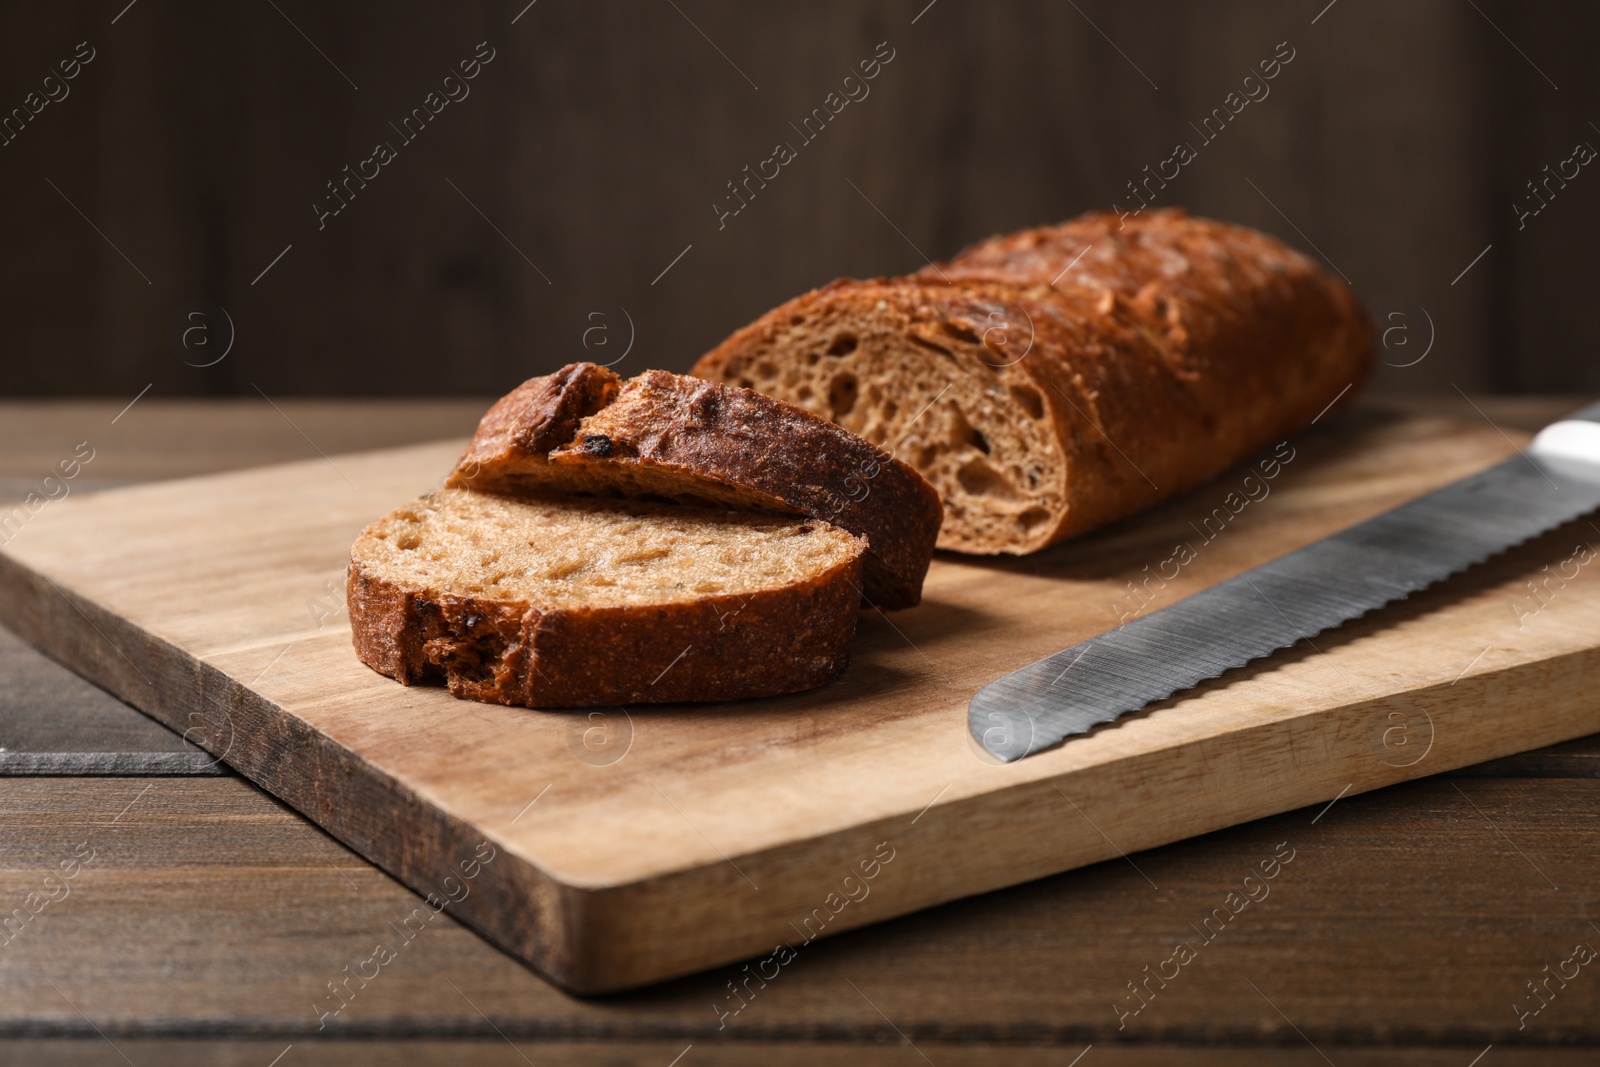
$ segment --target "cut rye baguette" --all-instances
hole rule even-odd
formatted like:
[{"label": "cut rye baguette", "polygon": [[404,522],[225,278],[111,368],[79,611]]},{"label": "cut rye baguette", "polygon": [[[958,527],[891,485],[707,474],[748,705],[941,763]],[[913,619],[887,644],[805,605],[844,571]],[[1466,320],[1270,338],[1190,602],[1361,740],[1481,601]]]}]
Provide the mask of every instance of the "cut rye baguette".
[{"label": "cut rye baguette", "polygon": [[1029,553],[1196,487],[1243,458],[1307,426],[1342,396],[1347,402],[1372,371],[1371,324],[1348,288],[1303,256],[1262,233],[1165,210],[1124,218],[1108,213],[983,241],[946,262],[902,278],[835,282],[777,308],[734,334],[698,362],[694,374],[760,391],[830,418],[915,467],[936,487],[945,505],[938,547],[973,553]]},{"label": "cut rye baguette", "polygon": [[348,602],[356,653],[366,665],[405,684],[444,680],[455,697],[531,707],[574,707],[616,703],[725,700],[795,692],[832,681],[847,665],[858,612],[864,541],[820,521],[618,501],[528,500],[448,488],[419,499],[370,525],[354,543],[348,575]]},{"label": "cut rye baguette", "polygon": [[915,470],[841,427],[800,408],[745,389],[654,370],[624,382],[607,369],[582,362],[526,382],[492,406],[447,485],[520,496],[569,495],[642,498],[817,518],[865,538],[864,594],[868,601],[886,609],[916,605],[943,516],[937,492]]}]

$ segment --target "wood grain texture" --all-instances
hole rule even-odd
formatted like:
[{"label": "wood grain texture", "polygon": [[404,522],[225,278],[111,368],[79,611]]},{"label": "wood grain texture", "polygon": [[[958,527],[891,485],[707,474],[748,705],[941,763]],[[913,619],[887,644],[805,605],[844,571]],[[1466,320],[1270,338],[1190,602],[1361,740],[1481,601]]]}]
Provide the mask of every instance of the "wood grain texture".
[{"label": "wood grain texture", "polygon": [[[66,497],[139,482],[305,458],[321,450],[332,453],[410,443],[471,431],[488,400],[340,402],[294,400],[176,401],[145,397],[128,407],[128,400],[0,403],[0,522],[13,516],[31,492],[47,499],[64,491]],[[229,774],[226,765],[97,687],[81,679],[0,628],[0,774]],[[92,449],[93,458],[63,483],[58,464],[73,457],[81,441]]]},{"label": "wood grain texture", "polygon": [[[295,1065],[366,1067],[401,1062],[429,1067],[455,1067],[464,1062],[491,1067],[564,1067],[602,1063],[610,1067],[669,1067],[688,1047],[667,1041],[589,1042],[532,1039],[422,1040],[326,1041],[118,1039],[114,1049],[106,1039],[88,1039],[0,1042],[0,1064],[37,1067],[91,1063],[121,1064],[120,1052],[137,1064],[152,1062],[181,1067],[261,1067],[289,1048]],[[1039,1049],[1002,1045],[894,1044],[891,1037],[868,1045],[838,1042],[785,1044],[741,1043],[696,1044],[679,1062],[685,1067],[743,1067],[756,1062],[767,1067],[841,1067],[859,1065],[891,1067],[988,1067],[999,1062],[1020,1067],[1076,1067],[1084,1047]],[[1165,1067],[1174,1063],[1199,1067],[1324,1067],[1329,1060],[1311,1047],[1246,1048],[1237,1046],[1204,1049],[1167,1045],[1112,1047],[1096,1045],[1093,1062],[1111,1067]],[[1372,1049],[1324,1044],[1322,1048],[1340,1067],[1462,1067],[1464,1048]],[[1496,1050],[1494,1063],[1511,1067],[1576,1067],[1593,1063],[1589,1049],[1516,1049]]]},{"label": "wood grain texture", "polygon": [[[120,1064],[119,1050],[135,1063],[155,1062],[180,1067],[265,1065],[291,1045],[294,1064],[363,1067],[401,1062],[429,1067],[455,1067],[464,1062],[492,1067],[563,1067],[601,1063],[611,1067],[669,1067],[686,1048],[668,1041],[612,1042],[483,1039],[473,1040],[303,1041],[294,1042],[119,1039],[115,1049],[99,1038],[0,1042],[0,1063],[42,1067],[95,1063]],[[895,1044],[891,1038],[866,1045],[839,1042],[774,1045],[753,1043],[696,1044],[679,1062],[685,1067],[741,1067],[754,1063],[776,1067],[867,1065],[889,1067],[988,1067],[997,1062],[1022,1067],[1075,1067],[1084,1048],[1038,1049],[991,1045]],[[1203,1049],[1166,1045],[1120,1047],[1095,1046],[1094,1063],[1119,1067],[1164,1067],[1175,1063],[1197,1067],[1324,1067],[1328,1061],[1314,1049],[1226,1047]],[[1411,1067],[1461,1067],[1464,1049],[1369,1049],[1325,1044],[1322,1048],[1340,1067],[1374,1067],[1395,1064]],[[1515,1067],[1591,1065],[1593,1053],[1587,1049],[1508,1049],[1495,1052],[1495,1063]]]},{"label": "wood grain texture", "polygon": [[1491,761],[1458,770],[1455,774],[1468,777],[1545,777],[1600,778],[1600,737],[1590,737]]},{"label": "wood grain texture", "polygon": [[[482,0],[390,18],[385,4],[293,5],[221,7],[190,2],[118,12],[82,2],[0,12],[8,109],[81,39],[101,54],[3,153],[11,257],[0,268],[9,305],[7,390],[32,395],[87,389],[127,396],[155,380],[155,395],[321,393],[436,392],[441,359],[454,368],[448,388],[495,394],[581,354],[588,312],[626,306],[639,328],[633,360],[680,370],[728,333],[785,299],[836,276],[903,273],[980,237],[1132,201],[1127,184],[1153,168],[1283,40],[1299,55],[1161,197],[1201,213],[1261,227],[1338,264],[1378,316],[1427,308],[1440,327],[1441,347],[1416,367],[1382,369],[1383,389],[1594,388],[1598,324],[1564,297],[1572,278],[1593,278],[1586,240],[1600,220],[1600,199],[1580,180],[1520,232],[1511,201],[1591,130],[1598,88],[1585,74],[1600,12],[1576,0],[1546,3],[1343,0],[1312,25],[1325,4],[1251,0],[1061,3],[952,1],[903,0],[757,7],[700,0],[625,9],[540,3],[512,25],[522,6]],[[481,39],[500,50],[473,88],[321,231],[310,206]],[[723,230],[711,205],[780,141],[885,39],[899,50],[895,62]],[[167,339],[169,317],[198,296],[226,306],[240,331],[238,349],[215,368],[185,367]],[[150,278],[150,285],[43,180],[48,177]],[[1495,249],[1454,288],[1450,281],[1491,241]],[[691,242],[695,248],[655,287],[650,282]],[[255,285],[259,273],[291,242],[295,247]]]},{"label": "wood grain texture", "polygon": [[[633,1042],[672,1047],[658,1067],[692,1041],[690,1064],[725,1047],[895,1048],[897,1028],[941,1066],[966,1045],[998,1055],[1117,1050],[1137,1064],[1140,1047],[1217,1046],[1195,1060],[1206,1064],[1239,1049],[1243,1062],[1299,1062],[1307,1038],[1337,1062],[1391,1062],[1450,1046],[1460,1067],[1493,1041],[1496,1056],[1600,1044],[1600,985],[1587,967],[1521,1029],[1513,1004],[1531,1001],[1525,983],[1600,936],[1590,928],[1600,857],[1592,847],[1600,796],[1593,781],[1419,781],[1319,805],[951,904],[810,945],[764,987],[737,964],[617,997],[571,998],[457,923],[450,908],[406,937],[401,925],[426,903],[240,778],[142,781],[37,779],[0,781],[0,900],[15,908],[83,841],[94,851],[64,898],[48,905],[0,950],[0,1037],[155,1038],[282,1035],[260,1067],[291,1041],[365,1037],[514,1039],[534,1061],[543,1042]],[[1276,851],[1294,856],[1210,945],[1194,931]],[[1136,1003],[1127,989],[1183,942],[1199,944],[1198,955],[1135,1016],[1120,1020],[1114,1006]],[[393,944],[396,957],[342,1003],[327,990],[373,956],[376,944]],[[748,981],[748,1002],[736,1013],[727,983]]]},{"label": "wood grain texture", "polygon": [[351,451],[398,446],[471,433],[493,397],[443,400],[314,400],[252,396],[246,399],[197,401],[135,396],[137,389],[123,396],[101,400],[0,402],[0,499],[12,505],[31,491],[48,492],[41,482],[84,441],[95,453],[68,484],[70,492],[308,459]]},{"label": "wood grain texture", "polygon": [[[865,614],[855,665],[835,686],[771,703],[643,710],[601,725],[632,730],[621,758],[583,746],[592,719],[455,702],[438,690],[401,690],[355,663],[345,629],[317,598],[340,577],[348,542],[366,521],[441,479],[461,447],[452,442],[87,496],[44,510],[6,547],[0,578],[20,632],[170,725],[203,725],[195,738],[409,884],[437,894],[487,842],[497,856],[452,912],[563,984],[586,992],[623,988],[763,952],[779,941],[855,926],[1286,809],[1594,732],[1600,719],[1586,692],[1600,633],[1600,604],[1580,577],[1521,630],[1510,606],[1529,574],[1568,555],[1577,530],[1563,530],[1427,594],[1319,640],[1320,656],[1298,648],[1094,736],[1006,768],[976,757],[964,727],[969,694],[1000,673],[1111,626],[1122,582],[1165,557],[1234,477],[1094,538],[1003,565],[939,560],[930,576],[926,603],[893,623]],[[1270,497],[1240,515],[1156,600],[1166,602],[1509,454],[1514,444],[1495,430],[1366,410],[1302,439]],[[895,854],[861,904],[841,905],[842,878],[882,847]]]},{"label": "wood grain texture", "polygon": [[0,627],[0,775],[65,774],[164,775],[229,773],[224,763],[147,716],[29,648],[7,630]]}]

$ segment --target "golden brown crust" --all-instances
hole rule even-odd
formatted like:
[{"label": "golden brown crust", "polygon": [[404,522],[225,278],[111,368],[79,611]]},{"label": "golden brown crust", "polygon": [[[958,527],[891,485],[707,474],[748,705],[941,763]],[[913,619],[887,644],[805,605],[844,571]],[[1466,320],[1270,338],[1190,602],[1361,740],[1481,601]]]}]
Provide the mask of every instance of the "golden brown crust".
[{"label": "golden brown crust", "polygon": [[454,697],[529,707],[580,707],[620,703],[728,700],[777,695],[816,687],[834,679],[847,667],[857,619],[862,557],[858,556],[806,581],[745,596],[702,597],[671,605],[543,611],[524,603],[411,589],[368,572],[354,556],[348,571],[348,600],[355,650],[364,664],[406,685],[443,679]]},{"label": "golden brown crust", "polygon": [[[1120,221],[1114,214],[1093,214],[1068,223],[990,239],[906,278],[837,282],[793,300],[739,331],[699,361],[693,373],[719,380],[751,380],[751,365],[800,357],[782,347],[793,325],[826,316],[867,329],[888,318],[906,339],[972,366],[986,367],[1012,385],[1018,372],[1037,386],[1065,471],[1063,492],[1049,523],[990,544],[941,536],[940,546],[971,551],[1031,552],[1195,487],[1239,460],[1303,428],[1340,393],[1347,402],[1371,374],[1373,355],[1369,321],[1349,290],[1304,257],[1263,234],[1166,210]],[[1024,418],[1013,404],[1003,417]],[[769,389],[758,373],[754,386]]]},{"label": "golden brown crust", "polygon": [[[615,388],[557,443],[553,432],[529,433],[523,427],[556,425],[551,409],[564,393],[536,377],[496,404],[447,484],[510,494],[584,494],[666,498],[686,503],[712,503],[740,509],[815,517],[865,538],[870,546],[863,580],[866,599],[887,609],[916,605],[943,515],[937,493],[914,469],[847,431],[807,411],[748,390],[656,370],[647,372]],[[549,377],[582,381],[603,369],[576,363]],[[525,446],[506,448],[504,440],[537,440],[547,455]]]},{"label": "golden brown crust", "polygon": [[620,378],[609,370],[590,363],[574,363],[564,367],[552,374],[530,379],[500,399],[485,413],[467,450],[446,482],[451,487],[494,489],[497,482],[514,477],[517,473],[543,466],[549,451],[572,440],[581,420],[611,402],[619,390]]}]

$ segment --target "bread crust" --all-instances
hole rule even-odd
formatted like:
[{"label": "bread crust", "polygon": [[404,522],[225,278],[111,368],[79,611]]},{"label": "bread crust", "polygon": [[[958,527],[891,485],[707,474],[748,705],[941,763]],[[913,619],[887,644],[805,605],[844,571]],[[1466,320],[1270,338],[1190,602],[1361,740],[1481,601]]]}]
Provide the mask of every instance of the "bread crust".
[{"label": "bread crust", "polygon": [[573,363],[549,375],[529,379],[500,399],[484,414],[465,455],[458,462],[447,483],[451,486],[490,489],[521,470],[541,467],[550,451],[572,440],[582,419],[610,403],[619,390],[621,379],[611,371],[590,363]]},{"label": "bread crust", "polygon": [[637,702],[717,701],[779,695],[824,685],[847,667],[858,615],[861,554],[803,582],[747,595],[707,596],[668,605],[542,610],[524,602],[452,594],[412,587],[375,574],[363,566],[358,539],[348,571],[347,594],[355,651],[367,666],[408,686],[442,680],[457,698],[531,707],[581,707]]},{"label": "bread crust", "polygon": [[[1167,210],[1124,219],[1108,212],[979,242],[950,260],[905,277],[864,281],[843,279],[793,300],[732,335],[695,365],[694,374],[722,381],[748,377],[751,360],[800,358],[778,348],[787,329],[826,314],[865,330],[888,317],[907,338],[993,372],[1024,375],[1036,385],[1066,469],[1060,504],[1048,525],[987,545],[942,534],[939,547],[982,552],[1030,552],[1110,522],[1199,485],[1240,460],[1310,424],[1337,396],[1347,403],[1370,376],[1374,361],[1370,323],[1349,289],[1304,257],[1264,234]],[[1026,357],[1015,359],[1019,336],[1032,341]]]},{"label": "bread crust", "polygon": [[[746,389],[653,370],[603,392],[601,384],[611,372],[588,364],[573,364],[548,377],[529,380],[495,405],[447,483],[451,486],[512,494],[562,493],[648,497],[821,519],[867,540],[863,592],[867,601],[887,609],[916,605],[943,517],[938,494],[913,468],[844,429],[805,410]],[[580,406],[569,398],[577,387],[551,382],[595,383],[580,394],[590,409],[580,422],[563,417]]]}]

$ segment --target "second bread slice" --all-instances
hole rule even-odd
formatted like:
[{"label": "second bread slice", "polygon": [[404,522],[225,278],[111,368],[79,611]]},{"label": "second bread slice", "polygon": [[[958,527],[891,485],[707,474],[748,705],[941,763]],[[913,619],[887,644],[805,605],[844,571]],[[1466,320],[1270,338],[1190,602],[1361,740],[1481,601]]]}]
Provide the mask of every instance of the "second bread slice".
[{"label": "second bread slice", "polygon": [[353,545],[347,597],[356,651],[366,665],[405,684],[443,679],[456,697],[535,707],[731,699],[788,693],[824,684],[844,671],[855,632],[864,541],[824,522],[645,504],[591,501],[527,500],[448,488],[404,506],[368,527]]},{"label": "second bread slice", "polygon": [[889,609],[916,605],[943,516],[938,494],[916,471],[855,434],[802,409],[746,389],[654,370],[624,382],[605,368],[583,362],[528,381],[493,405],[447,485],[517,495],[579,494],[658,499],[820,519],[867,540],[863,590],[867,601]]}]

